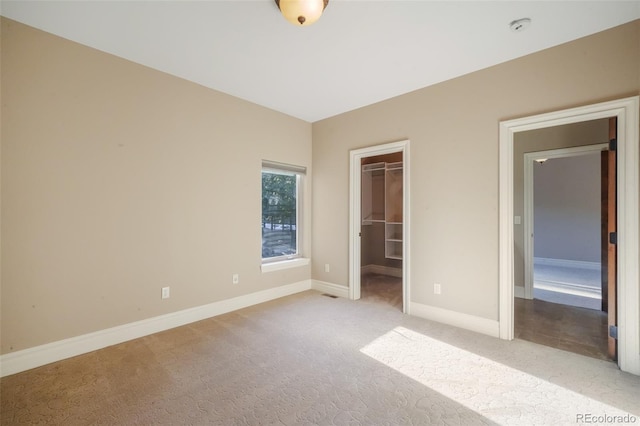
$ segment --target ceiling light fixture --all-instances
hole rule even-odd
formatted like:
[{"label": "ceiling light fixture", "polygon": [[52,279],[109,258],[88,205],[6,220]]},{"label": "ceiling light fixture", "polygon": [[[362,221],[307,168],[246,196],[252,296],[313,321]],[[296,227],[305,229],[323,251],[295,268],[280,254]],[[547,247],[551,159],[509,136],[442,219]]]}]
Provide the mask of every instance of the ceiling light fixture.
[{"label": "ceiling light fixture", "polygon": [[533,160],[540,164],[546,163],[545,162],[549,159],[547,158],[541,158]]},{"label": "ceiling light fixture", "polygon": [[309,26],[318,20],[328,4],[329,0],[274,0],[286,20],[295,25],[304,26]]}]

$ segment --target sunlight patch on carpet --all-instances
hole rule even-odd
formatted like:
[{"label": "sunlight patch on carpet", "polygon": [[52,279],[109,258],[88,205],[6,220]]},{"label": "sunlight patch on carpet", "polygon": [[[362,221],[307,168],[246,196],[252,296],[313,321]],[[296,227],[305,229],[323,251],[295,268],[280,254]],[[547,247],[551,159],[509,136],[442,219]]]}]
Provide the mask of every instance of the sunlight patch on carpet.
[{"label": "sunlight patch on carpet", "polygon": [[589,419],[606,419],[605,423],[625,418],[632,422],[640,422],[639,418],[619,409],[497,362],[402,327],[397,327],[362,348],[361,352],[458,403],[499,424],[576,424],[593,423]]}]

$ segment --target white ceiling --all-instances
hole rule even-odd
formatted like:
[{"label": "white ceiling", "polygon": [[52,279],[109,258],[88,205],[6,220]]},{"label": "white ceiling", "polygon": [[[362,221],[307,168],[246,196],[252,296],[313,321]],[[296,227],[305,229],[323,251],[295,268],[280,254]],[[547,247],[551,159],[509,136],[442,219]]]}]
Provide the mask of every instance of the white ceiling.
[{"label": "white ceiling", "polygon": [[[342,113],[622,24],[640,18],[640,1],[469,1],[331,0],[321,19],[312,26],[301,28],[284,21],[273,0],[193,1],[58,1],[2,0],[1,15],[54,34],[311,122]],[[524,17],[532,18],[532,24],[525,32],[515,33],[509,30],[509,22]]]}]

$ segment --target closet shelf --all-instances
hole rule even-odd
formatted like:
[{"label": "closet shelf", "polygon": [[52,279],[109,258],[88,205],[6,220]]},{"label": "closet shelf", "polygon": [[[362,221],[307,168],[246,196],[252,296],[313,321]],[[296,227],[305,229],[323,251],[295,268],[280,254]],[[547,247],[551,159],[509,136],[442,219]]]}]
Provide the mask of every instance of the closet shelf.
[{"label": "closet shelf", "polygon": [[380,162],[362,165],[362,197],[361,201],[362,225],[370,225],[377,223],[385,223],[385,258],[402,260],[403,240],[403,226],[402,222],[403,212],[403,162],[397,162],[389,163]]}]

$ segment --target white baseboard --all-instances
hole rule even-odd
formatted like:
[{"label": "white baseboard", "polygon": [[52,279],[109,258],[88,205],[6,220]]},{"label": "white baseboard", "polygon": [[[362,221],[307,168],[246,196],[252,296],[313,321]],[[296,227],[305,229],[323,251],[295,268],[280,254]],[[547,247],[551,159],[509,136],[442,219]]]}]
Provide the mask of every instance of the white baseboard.
[{"label": "white baseboard", "polygon": [[336,296],[345,298],[349,298],[349,288],[345,286],[318,280],[311,280],[311,288],[318,291]]},{"label": "white baseboard", "polygon": [[0,377],[2,377],[86,353],[131,340],[226,313],[300,292],[311,289],[311,280],[305,280],[299,282],[249,294],[155,317],[119,326],[34,347],[0,356]]},{"label": "white baseboard", "polygon": [[446,324],[476,332],[498,338],[499,336],[499,322],[495,320],[491,320],[475,316],[417,303],[411,301],[411,315]]},{"label": "white baseboard", "polygon": [[534,257],[534,264],[544,265],[565,267],[572,268],[594,270],[601,270],[601,263],[599,262],[582,261],[562,259],[548,258]]},{"label": "white baseboard", "polygon": [[514,285],[514,295],[515,297],[524,299],[526,298],[525,293],[525,288],[521,286]]},{"label": "white baseboard", "polygon": [[390,276],[402,278],[402,268],[397,268],[380,265],[376,265],[370,264],[371,265],[361,266],[361,274],[368,273],[372,273]]}]

